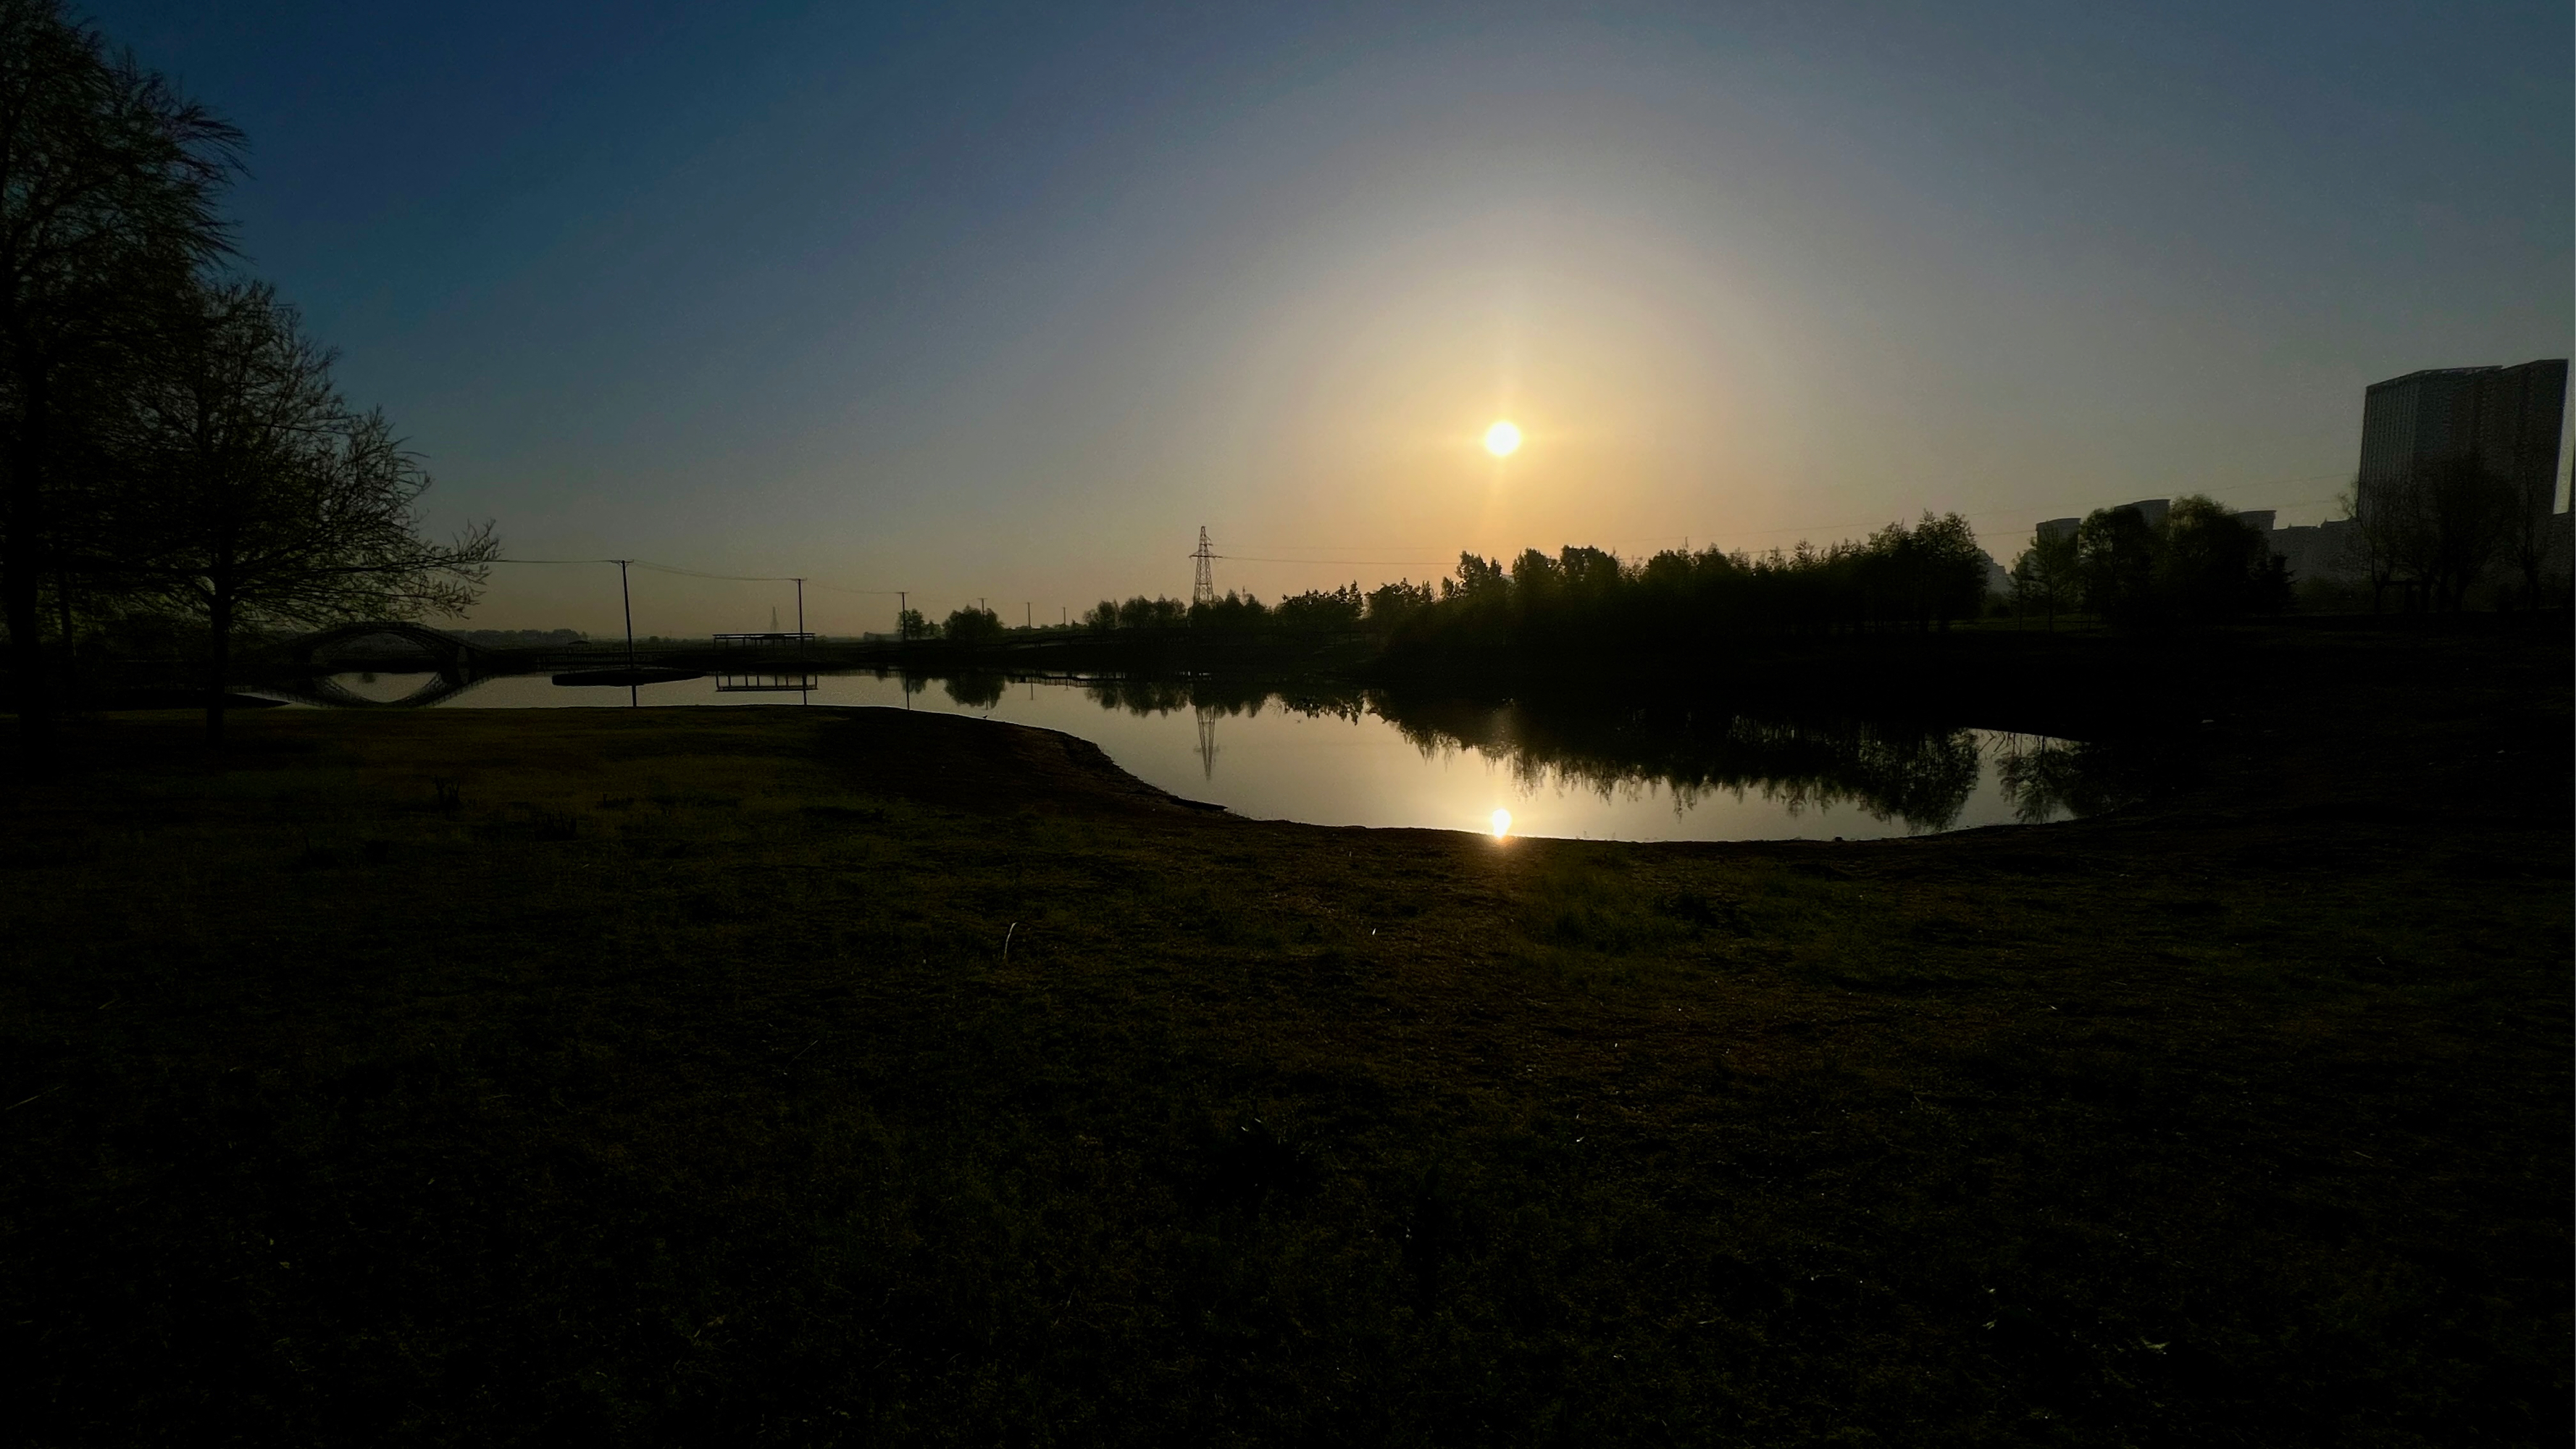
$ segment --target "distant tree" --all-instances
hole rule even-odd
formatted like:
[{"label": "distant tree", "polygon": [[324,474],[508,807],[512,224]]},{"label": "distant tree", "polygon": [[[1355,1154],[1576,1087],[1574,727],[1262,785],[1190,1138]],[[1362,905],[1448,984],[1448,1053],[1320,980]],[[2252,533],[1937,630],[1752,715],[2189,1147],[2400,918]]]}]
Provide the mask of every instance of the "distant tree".
[{"label": "distant tree", "polygon": [[1257,597],[1230,591],[1223,597],[1203,602],[1194,602],[1188,610],[1188,621],[1191,629],[1227,633],[1240,633],[1258,630],[1271,622],[1271,612]]},{"label": "distant tree", "polygon": [[1927,510],[1910,534],[1915,616],[1927,627],[1936,624],[1945,631],[1954,619],[1976,617],[1986,599],[1988,558],[1964,516],[1954,512],[1936,517]]},{"label": "distant tree", "polygon": [[1562,548],[1556,561],[1555,576],[1562,588],[1572,597],[1594,607],[1605,602],[1627,581],[1628,572],[1620,557],[1608,551],[1589,546]]},{"label": "distant tree", "polygon": [[1390,632],[1433,604],[1435,597],[1432,584],[1414,584],[1406,579],[1369,591],[1366,600],[1366,620],[1370,627],[1380,633]]},{"label": "distant tree", "polygon": [[1986,557],[1963,516],[1952,514],[1937,518],[1927,511],[1913,529],[1894,522],[1875,532],[1846,563],[1859,596],[1857,602],[1865,617],[1881,624],[1912,624],[1921,629],[1945,628],[1952,619],[1975,616],[1984,600]]},{"label": "distant tree", "polygon": [[1135,596],[1116,607],[1117,627],[1129,630],[1168,630],[1180,626],[1187,617],[1187,608],[1180,601],[1167,597],[1147,598],[1143,596]]},{"label": "distant tree", "polygon": [[2155,578],[2158,538],[2137,509],[2124,506],[2096,511],[2086,517],[2077,532],[2078,574],[2084,609],[2116,624],[2138,622],[2151,616],[2155,606]]},{"label": "distant tree", "polygon": [[2390,546],[2394,538],[2386,520],[2373,512],[2366,519],[2359,477],[2334,498],[2342,521],[2352,524],[2346,534],[2339,563],[2342,568],[2362,576],[2370,589],[2372,613],[2380,612],[2384,590],[2395,580],[2396,565]]},{"label": "distant tree", "polygon": [[260,285],[230,284],[201,288],[192,316],[168,329],[156,384],[137,397],[141,462],[124,530],[143,554],[164,598],[204,620],[210,633],[208,738],[221,741],[230,648],[242,627],[315,626],[348,620],[462,613],[475,600],[499,545],[490,525],[480,525],[444,545],[420,538],[417,504],[431,482],[380,413],[351,411],[329,381],[333,355],[302,336],[296,314]]},{"label": "distant tree", "polygon": [[2344,501],[2354,521],[2376,596],[2394,583],[2421,594],[2428,608],[2456,611],[2516,531],[2517,517],[2527,502],[2509,479],[2485,467],[2473,454],[2422,460],[2403,475],[2359,486]]},{"label": "distant tree", "polygon": [[2026,609],[2036,607],[2044,612],[2048,627],[2053,630],[2055,614],[2062,608],[2073,608],[2080,595],[2077,533],[2073,530],[2053,532],[2044,528],[2035,530],[2032,541],[2015,562],[2009,575],[2016,603]]},{"label": "distant tree", "polygon": [[2504,551],[2521,582],[2521,606],[2533,608],[2566,604],[2571,580],[2563,576],[2552,577],[2551,569],[2556,553],[2555,537],[2567,529],[2552,508],[2554,494],[2526,489],[2518,499],[2506,531]]},{"label": "distant tree", "polygon": [[944,638],[952,644],[969,649],[985,648],[999,643],[1005,631],[997,613],[986,608],[970,607],[956,610],[948,615],[942,630]]},{"label": "distant tree", "polygon": [[43,581],[79,542],[65,537],[65,521],[84,512],[76,496],[92,481],[76,463],[82,447],[74,398],[154,349],[153,337],[172,301],[185,296],[197,268],[229,250],[229,234],[214,205],[234,169],[239,133],[126,59],[110,57],[96,32],[73,21],[56,0],[0,0],[0,615],[6,622],[17,711],[31,757],[50,749],[53,713],[43,649],[39,596]]},{"label": "distant tree", "polygon": [[1119,626],[1119,607],[1111,600],[1102,600],[1082,616],[1082,624],[1096,634],[1106,634]]},{"label": "distant tree", "polygon": [[2265,537],[2227,508],[2205,495],[2186,495],[2172,501],[2160,532],[2156,585],[2161,607],[2176,618],[2204,620],[2236,618],[2250,613],[2277,613],[2286,603],[2288,588],[2285,562],[2274,555]]},{"label": "distant tree", "polygon": [[1292,597],[1284,597],[1272,613],[1279,627],[1295,632],[1317,634],[1344,632],[1356,629],[1362,616],[1364,598],[1354,582],[1330,591],[1311,591]]},{"label": "distant tree", "polygon": [[901,641],[936,638],[939,631],[919,609],[902,608],[898,616],[898,636]]},{"label": "distant tree", "polygon": [[1485,602],[1499,602],[1509,594],[1510,582],[1498,562],[1486,560],[1474,554],[1462,552],[1455,574],[1440,581],[1441,600],[1461,599],[1471,604]]}]

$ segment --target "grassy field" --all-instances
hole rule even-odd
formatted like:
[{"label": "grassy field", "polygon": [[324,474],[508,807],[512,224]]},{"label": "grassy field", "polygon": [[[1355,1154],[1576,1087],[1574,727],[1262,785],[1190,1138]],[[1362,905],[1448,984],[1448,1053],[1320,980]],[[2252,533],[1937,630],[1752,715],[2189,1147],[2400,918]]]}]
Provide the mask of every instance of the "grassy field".
[{"label": "grassy field", "polygon": [[1249,823],[1160,797],[1064,737],[952,717],[825,709],[261,714],[210,760],[185,716],[120,716],[81,729],[68,776],[8,793],[0,869],[9,945],[0,995],[0,1266],[14,1438],[27,1442],[1653,1443],[2402,1445],[2564,1443],[2570,1390],[2570,725],[2565,638],[2294,640],[2307,685],[2219,690],[2188,789],[2113,818],[1871,845],[1613,845]]}]

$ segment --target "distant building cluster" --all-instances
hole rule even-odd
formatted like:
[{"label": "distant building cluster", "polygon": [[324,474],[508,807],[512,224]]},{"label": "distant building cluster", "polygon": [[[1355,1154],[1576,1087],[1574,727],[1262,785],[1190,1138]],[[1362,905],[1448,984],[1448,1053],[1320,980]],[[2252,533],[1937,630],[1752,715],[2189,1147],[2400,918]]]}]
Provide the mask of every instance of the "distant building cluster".
[{"label": "distant building cluster", "polygon": [[2564,358],[2517,365],[2424,370],[2374,384],[2367,389],[2358,480],[2365,508],[2372,493],[2402,483],[2426,463],[2467,457],[2512,483],[2538,511],[2548,512],[2554,500],[2569,363]]},{"label": "distant building cluster", "polygon": [[[2563,577],[2576,562],[2576,537],[2568,510],[2554,508],[2569,364],[2567,359],[2544,359],[2518,365],[2428,369],[2373,384],[2366,389],[2357,491],[2362,508],[2430,465],[2465,460],[2509,482],[2525,501],[2524,507],[2549,518],[2554,572]],[[2295,581],[2347,577],[2359,571],[2355,519],[2338,519],[2315,525],[2274,527],[2275,510],[2239,510],[2236,516],[2264,533]],[[2171,500],[2147,499],[2129,503],[2151,528],[2163,524]],[[2040,522],[2039,533],[2058,538],[2077,532],[2082,518],[2068,517]]]}]

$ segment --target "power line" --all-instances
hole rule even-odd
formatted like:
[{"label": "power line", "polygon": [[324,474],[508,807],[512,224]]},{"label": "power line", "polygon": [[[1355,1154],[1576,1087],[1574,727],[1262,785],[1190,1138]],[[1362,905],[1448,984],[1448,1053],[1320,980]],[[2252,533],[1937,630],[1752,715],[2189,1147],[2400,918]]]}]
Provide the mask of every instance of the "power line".
[{"label": "power line", "polygon": [[721,574],[643,560],[593,559],[548,559],[511,558],[490,560],[495,563],[517,564],[569,565],[629,563],[633,566],[672,575],[719,581],[808,583],[815,588],[846,594],[894,596],[901,591],[890,589],[865,589],[829,584],[800,576],[752,576]]},{"label": "power line", "polygon": [[814,587],[842,593],[892,596],[900,591],[890,589],[862,589],[823,583],[806,576],[752,576],[715,573],[639,559],[623,560],[609,558],[587,559],[551,559],[510,558],[490,560],[495,563],[560,565],[615,564],[625,563],[657,572],[694,578],[720,581],[809,583]]},{"label": "power line", "polygon": [[1410,565],[1443,566],[1454,563],[1454,559],[1300,559],[1267,557],[1252,555],[1233,555],[1211,554],[1211,558],[1239,561],[1314,565],[1324,567],[1359,566],[1405,566]]}]

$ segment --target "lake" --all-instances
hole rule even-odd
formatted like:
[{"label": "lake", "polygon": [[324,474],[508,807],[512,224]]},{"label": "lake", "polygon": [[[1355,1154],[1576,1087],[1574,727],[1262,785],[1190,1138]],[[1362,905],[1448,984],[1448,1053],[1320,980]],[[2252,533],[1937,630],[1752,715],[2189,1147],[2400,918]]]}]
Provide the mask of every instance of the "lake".
[{"label": "lake", "polygon": [[[1221,805],[1243,816],[1333,825],[1432,828],[1533,836],[1629,840],[1865,839],[2067,818],[2120,802],[2116,755],[2094,745],[1987,730],[1866,721],[1769,719],[1684,703],[1410,700],[1371,690],[1299,694],[1233,689],[1216,682],[969,678],[930,680],[860,673],[821,675],[809,693],[720,692],[713,677],[640,687],[640,702],[651,707],[762,704],[905,707],[1007,720],[1091,739],[1130,774],[1177,795]],[[555,686],[543,675],[483,679],[437,701],[435,708],[627,707],[625,687]],[[342,674],[331,685],[359,699],[391,703],[438,684],[436,674]]]}]

